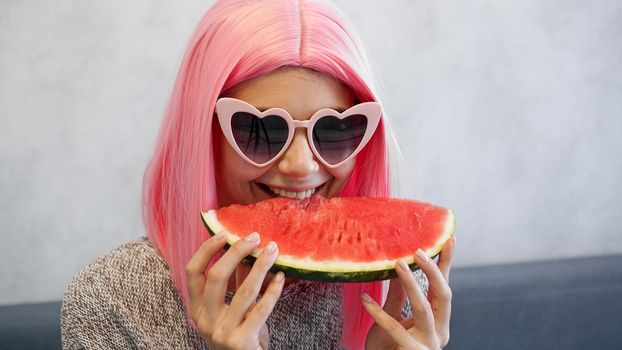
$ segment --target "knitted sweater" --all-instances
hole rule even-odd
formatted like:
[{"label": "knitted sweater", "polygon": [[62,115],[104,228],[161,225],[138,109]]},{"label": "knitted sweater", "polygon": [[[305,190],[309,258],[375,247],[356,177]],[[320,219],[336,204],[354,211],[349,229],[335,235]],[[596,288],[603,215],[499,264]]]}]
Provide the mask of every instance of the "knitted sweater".
[{"label": "knitted sweater", "polygon": [[[181,296],[174,285],[166,262],[145,236],[125,244],[100,257],[84,268],[74,277],[65,294],[61,314],[61,329],[63,349],[208,349],[206,343],[187,320]],[[269,349],[333,349],[338,348],[343,322],[341,303],[343,288],[341,284],[304,281],[294,281],[284,288],[281,296],[267,322],[267,326],[270,336]],[[421,284],[427,289],[427,281],[423,274],[416,274]],[[408,317],[411,311],[406,302],[403,314]],[[228,290],[225,301],[229,303],[234,293]]]}]

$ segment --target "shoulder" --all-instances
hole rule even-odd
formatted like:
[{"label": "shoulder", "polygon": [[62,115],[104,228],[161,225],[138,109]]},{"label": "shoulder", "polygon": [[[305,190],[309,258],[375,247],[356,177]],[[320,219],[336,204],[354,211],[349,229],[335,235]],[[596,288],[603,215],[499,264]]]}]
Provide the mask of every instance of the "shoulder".
[{"label": "shoulder", "polygon": [[99,275],[103,272],[113,272],[116,270],[122,270],[128,272],[133,272],[147,268],[150,270],[166,269],[166,262],[159,254],[147,237],[144,236],[126,243],[97,258],[79,272],[75,277],[78,278],[95,275]]},{"label": "shoulder", "polygon": [[142,237],[126,243],[99,257],[85,267],[74,277],[74,281],[87,280],[94,278],[104,279],[110,282],[113,281],[126,280],[130,277],[137,278],[141,278],[138,275],[146,276],[152,273],[157,273],[168,272],[167,264],[147,237]]},{"label": "shoulder", "polygon": [[107,292],[117,300],[121,297],[132,297],[128,294],[139,292],[136,288],[147,285],[152,285],[157,282],[172,284],[169,270],[165,261],[146,237],[142,237],[126,243],[96,259],[79,271],[74,277],[67,290],[66,295],[89,293],[104,296]]},{"label": "shoulder", "polygon": [[126,347],[133,347],[140,342],[144,332],[151,326],[150,322],[159,319],[169,319],[179,322],[184,321],[183,304],[175,288],[166,262],[145,236],[126,243],[96,259],[79,271],[74,277],[66,290],[61,311],[61,330],[64,347],[71,348],[70,344],[105,343],[112,341],[121,348]]}]

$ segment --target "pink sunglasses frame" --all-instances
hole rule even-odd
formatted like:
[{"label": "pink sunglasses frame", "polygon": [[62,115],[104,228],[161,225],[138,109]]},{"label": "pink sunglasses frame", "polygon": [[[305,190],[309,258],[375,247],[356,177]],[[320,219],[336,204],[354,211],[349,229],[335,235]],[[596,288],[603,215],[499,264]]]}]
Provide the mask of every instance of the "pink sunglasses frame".
[{"label": "pink sunglasses frame", "polygon": [[[242,100],[226,97],[222,97],[217,100],[215,109],[221,128],[226,139],[236,152],[240,156],[251,164],[257,167],[264,167],[271,164],[282,156],[291,144],[294,134],[296,128],[307,128],[307,141],[314,155],[326,166],[330,168],[336,168],[352,158],[361,151],[371,138],[378,126],[382,112],[380,104],[376,102],[365,102],[353,106],[341,113],[329,108],[319,110],[313,114],[309,120],[300,121],[294,119],[285,109],[274,107],[261,112],[252,105]],[[286,143],[276,156],[264,163],[257,163],[247,157],[239,148],[235,141],[231,127],[231,120],[234,113],[243,112],[249,113],[261,118],[271,115],[280,116],[285,120],[288,126],[288,135]],[[367,119],[367,126],[363,138],[358,146],[347,158],[336,164],[331,164],[326,161],[316,149],[313,140],[313,128],[316,122],[323,117],[328,116],[332,116],[342,119],[358,114],[364,115]]]}]

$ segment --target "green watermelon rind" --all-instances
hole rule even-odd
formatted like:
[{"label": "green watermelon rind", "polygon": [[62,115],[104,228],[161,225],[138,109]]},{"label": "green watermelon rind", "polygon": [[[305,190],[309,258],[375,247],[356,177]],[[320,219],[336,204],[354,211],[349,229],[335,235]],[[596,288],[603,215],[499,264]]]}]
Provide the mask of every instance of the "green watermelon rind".
[{"label": "green watermelon rind", "polygon": [[[270,271],[274,273],[281,270],[287,278],[331,282],[369,282],[397,278],[395,266],[398,259],[385,260],[368,263],[364,262],[349,262],[341,261],[319,262],[306,258],[302,259],[281,254],[280,253]],[[434,245],[424,250],[427,256],[431,258],[437,257],[447,240],[453,236],[455,225],[455,217],[452,211],[448,209],[444,231]],[[227,231],[217,218],[215,209],[207,212],[201,212],[202,222],[212,236],[221,231]],[[256,248],[252,253],[242,261],[251,267],[262,250]],[[228,231],[228,239],[224,249],[227,249],[241,238],[234,233]],[[419,268],[414,261],[414,255],[401,257],[408,265],[413,272]]]}]

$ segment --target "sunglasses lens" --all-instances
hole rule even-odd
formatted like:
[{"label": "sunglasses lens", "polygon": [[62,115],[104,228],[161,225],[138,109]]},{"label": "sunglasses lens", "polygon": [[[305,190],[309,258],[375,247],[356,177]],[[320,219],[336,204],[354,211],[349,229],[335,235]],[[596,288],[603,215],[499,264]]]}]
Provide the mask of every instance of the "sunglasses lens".
[{"label": "sunglasses lens", "polygon": [[267,116],[260,118],[250,113],[242,112],[237,112],[232,115],[231,122],[233,136],[238,147],[247,157],[256,163],[262,164],[274,158],[284,146],[288,137],[288,127],[287,123],[283,118],[273,115]]},{"label": "sunglasses lens", "polygon": [[367,118],[363,115],[357,114],[342,119],[332,116],[323,117],[316,122],[313,129],[313,140],[315,148],[326,162],[332,165],[340,163],[353,153],[359,145],[364,137],[367,126]]}]

